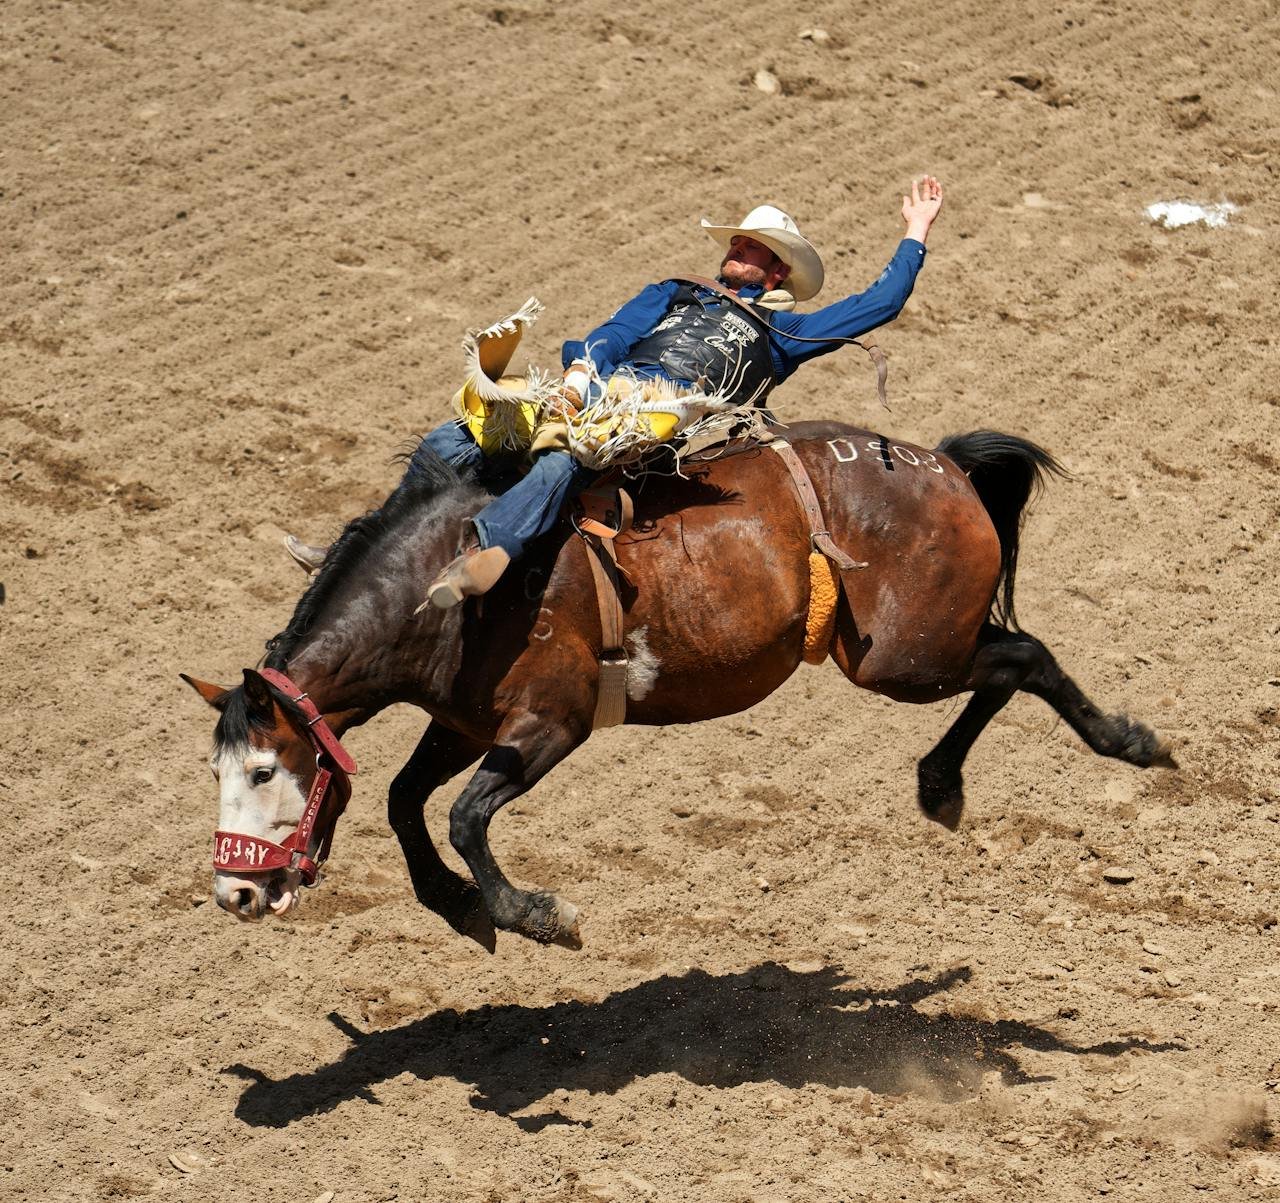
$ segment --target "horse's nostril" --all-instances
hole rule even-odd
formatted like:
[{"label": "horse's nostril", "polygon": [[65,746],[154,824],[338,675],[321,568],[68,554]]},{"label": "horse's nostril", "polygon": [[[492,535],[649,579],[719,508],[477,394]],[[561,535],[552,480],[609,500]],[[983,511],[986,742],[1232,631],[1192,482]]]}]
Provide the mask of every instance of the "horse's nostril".
[{"label": "horse's nostril", "polygon": [[233,909],[242,915],[251,915],[254,909],[255,899],[255,893],[250,887],[242,887],[232,893],[231,900]]}]

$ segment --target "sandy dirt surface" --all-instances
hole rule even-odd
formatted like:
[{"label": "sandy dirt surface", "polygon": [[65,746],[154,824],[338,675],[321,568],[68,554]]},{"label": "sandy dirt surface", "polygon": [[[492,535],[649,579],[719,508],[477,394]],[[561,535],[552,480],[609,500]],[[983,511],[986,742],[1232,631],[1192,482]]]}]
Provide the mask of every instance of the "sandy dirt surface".
[{"label": "sandy dirt surface", "polygon": [[[980,0],[799,6],[514,2],[7,3],[0,28],[0,581],[0,815],[10,903],[0,939],[0,1198],[27,1199],[620,1201],[1263,1199],[1280,1195],[1280,877],[1277,371],[1280,131],[1274,2],[1015,5]],[[278,546],[285,529],[323,540],[393,486],[395,449],[446,417],[462,333],[538,294],[550,308],[524,349],[543,364],[647,281],[716,264],[697,217],[730,220],[766,199],[790,209],[826,257],[829,298],[867,286],[896,245],[900,191],[927,170],[949,189],[914,298],[880,340],[892,356],[892,413],[879,410],[867,361],[855,350],[813,364],[775,396],[783,418],[840,417],[930,446],[950,432],[990,426],[1042,442],[1075,473],[1043,496],[1026,526],[1018,612],[1102,706],[1143,716],[1175,741],[1182,771],[1140,771],[1095,757],[1035,699],[1016,698],[969,758],[967,817],[953,836],[916,813],[913,766],[956,714],[956,704],[911,709],[852,689],[831,664],[803,670],[753,712],[696,727],[603,732],[494,823],[496,852],[517,879],[554,887],[584,908],[581,953],[504,938],[490,957],[416,905],[384,814],[386,786],[422,731],[422,715],[396,708],[348,739],[363,770],[326,879],[290,920],[243,927],[210,903],[211,715],[176,674],[233,682],[287,619],[304,582]],[[1143,207],[1172,198],[1239,205],[1226,228],[1156,229]],[[442,847],[455,784],[433,799],[428,822]]]}]

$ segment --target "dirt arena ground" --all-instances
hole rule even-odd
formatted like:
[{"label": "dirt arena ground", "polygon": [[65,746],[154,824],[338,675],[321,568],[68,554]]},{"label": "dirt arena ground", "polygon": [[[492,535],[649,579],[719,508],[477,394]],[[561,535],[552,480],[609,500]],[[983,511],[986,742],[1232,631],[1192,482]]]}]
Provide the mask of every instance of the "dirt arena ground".
[{"label": "dirt arena ground", "polygon": [[[1280,875],[1277,365],[1280,135],[1275,2],[1014,5],[983,0],[798,6],[489,0],[459,5],[323,0],[149,4],[6,0],[0,32],[0,582],[0,832],[10,873],[2,958],[0,1197],[17,1200],[664,1201],[1250,1199],[1280,1198]],[[504,938],[490,957],[417,906],[384,815],[385,787],[421,732],[422,715],[395,709],[348,739],[363,771],[326,880],[289,921],[242,927],[209,902],[211,713],[177,680],[179,670],[232,683],[286,620],[303,583],[278,546],[283,530],[326,539],[395,483],[395,449],[446,417],[462,333],[538,294],[549,307],[524,349],[543,365],[648,280],[716,263],[696,218],[732,219],[766,199],[790,209],[826,257],[829,299],[867,287],[896,245],[899,193],[925,170],[943,178],[948,198],[913,300],[880,340],[891,356],[892,413],[879,410],[867,361],[855,350],[814,364],[775,396],[783,418],[842,417],[918,443],[984,425],[1034,438],[1069,465],[1027,522],[1019,613],[1101,705],[1142,715],[1175,741],[1182,771],[1139,771],[1094,757],[1034,699],[1011,703],[970,757],[966,820],[951,836],[916,813],[913,767],[957,711],[900,706],[853,690],[832,665],[805,669],[754,712],[692,728],[606,731],[494,823],[496,852],[518,879],[555,887],[584,908],[581,953]],[[1158,229],[1143,208],[1173,198],[1240,206],[1225,228]],[[439,842],[457,782],[431,805]]]}]

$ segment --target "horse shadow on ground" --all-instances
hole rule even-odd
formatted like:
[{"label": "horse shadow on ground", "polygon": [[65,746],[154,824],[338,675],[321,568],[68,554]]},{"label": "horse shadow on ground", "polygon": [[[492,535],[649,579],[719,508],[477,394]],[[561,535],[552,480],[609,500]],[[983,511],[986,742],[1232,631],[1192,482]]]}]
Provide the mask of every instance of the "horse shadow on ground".
[{"label": "horse shadow on ground", "polygon": [[983,1075],[997,1070],[1009,1086],[1047,1079],[1028,1076],[1010,1050],[1019,1047],[1039,1052],[1116,1056],[1133,1048],[1158,1052],[1184,1049],[1182,1045],[1120,1038],[1088,1046],[1075,1044],[1031,1023],[922,1012],[916,1004],[970,980],[971,970],[965,966],[883,990],[848,988],[849,977],[831,967],[803,973],[772,962],[739,973],[715,975],[699,970],[654,979],[595,1002],[569,1001],[546,1006],[485,1006],[465,1012],[442,1010],[395,1028],[363,1033],[334,1013],[328,1018],[353,1041],[349,1050],[335,1062],[277,1080],[241,1063],[224,1071],[249,1080],[236,1108],[237,1117],[255,1127],[282,1127],[357,1097],[376,1103],[371,1087],[409,1071],[424,1080],[447,1076],[475,1087],[472,1106],[508,1117],[528,1131],[571,1121],[556,1112],[520,1117],[516,1115],[561,1088],[613,1094],[638,1077],[672,1072],[698,1085],[724,1087],[767,1081],[794,1088],[811,1082],[833,1087],[863,1087],[879,1095],[923,1094],[949,1102],[974,1095]]}]

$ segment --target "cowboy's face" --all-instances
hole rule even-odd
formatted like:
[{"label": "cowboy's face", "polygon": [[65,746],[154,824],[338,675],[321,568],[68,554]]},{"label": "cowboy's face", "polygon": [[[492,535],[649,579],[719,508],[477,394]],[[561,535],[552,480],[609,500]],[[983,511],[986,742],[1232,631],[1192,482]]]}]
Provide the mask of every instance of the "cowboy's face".
[{"label": "cowboy's face", "polygon": [[736,289],[748,285],[757,285],[766,291],[776,288],[785,280],[790,271],[789,267],[768,247],[746,235],[739,234],[732,237],[729,248],[721,262],[720,276]]}]

